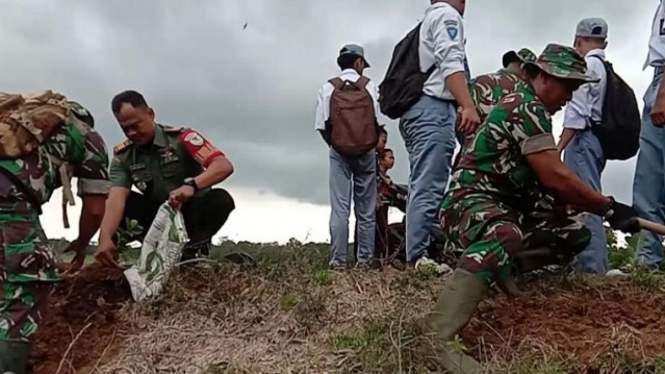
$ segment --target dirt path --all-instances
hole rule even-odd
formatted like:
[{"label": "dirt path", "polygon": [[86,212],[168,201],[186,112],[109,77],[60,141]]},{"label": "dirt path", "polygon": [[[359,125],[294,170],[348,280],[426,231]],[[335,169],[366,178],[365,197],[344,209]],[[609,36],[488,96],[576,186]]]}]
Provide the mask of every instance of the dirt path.
[{"label": "dirt path", "polygon": [[102,268],[94,264],[86,267],[76,278],[66,280],[57,285],[53,292],[45,324],[40,329],[32,351],[31,361],[33,374],[79,374],[91,372],[97,363],[112,355],[122,344],[123,338],[127,333],[127,327],[117,323],[116,314],[125,302],[131,299],[131,293],[121,271]]}]

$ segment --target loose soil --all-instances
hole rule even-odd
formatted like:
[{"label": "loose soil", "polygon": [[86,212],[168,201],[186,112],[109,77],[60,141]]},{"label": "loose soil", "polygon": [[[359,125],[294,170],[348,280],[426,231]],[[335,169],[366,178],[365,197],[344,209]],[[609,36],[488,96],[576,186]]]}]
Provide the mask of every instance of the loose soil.
[{"label": "loose soil", "polygon": [[120,324],[116,316],[125,302],[131,300],[131,292],[122,272],[118,270],[101,267],[97,264],[87,265],[75,278],[68,278],[56,285],[51,295],[50,308],[46,316],[45,322],[38,332],[31,356],[32,374],[78,374],[91,372],[98,362],[102,362],[111,356],[118,350],[127,331],[127,327]]},{"label": "loose soil", "polygon": [[553,357],[580,365],[590,370],[605,358],[618,353],[628,354],[638,359],[659,356],[665,352],[665,314],[661,313],[665,300],[663,292],[641,290],[628,282],[616,280],[592,285],[578,286],[568,290],[554,289],[551,282],[541,281],[536,282],[537,296],[519,298],[511,301],[503,295],[492,299],[482,305],[480,314],[469,325],[462,336],[474,356],[487,360],[509,361],[524,354],[540,353],[542,357]]}]

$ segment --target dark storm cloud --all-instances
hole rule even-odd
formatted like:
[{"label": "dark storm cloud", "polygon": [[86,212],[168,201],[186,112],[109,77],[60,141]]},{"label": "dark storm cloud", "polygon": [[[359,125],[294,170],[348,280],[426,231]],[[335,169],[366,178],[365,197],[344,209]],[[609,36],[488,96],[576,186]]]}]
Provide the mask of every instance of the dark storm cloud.
[{"label": "dark storm cloud", "polygon": [[[429,1],[341,0],[333,1],[271,0],[179,1],[172,0],[114,1],[18,1],[0,15],[0,47],[3,51],[1,87],[11,92],[47,88],[60,90],[91,108],[110,147],[123,139],[110,112],[110,98],[127,87],[142,91],[162,122],[196,128],[224,149],[236,165],[237,172],[229,182],[231,186],[251,187],[314,203],[327,203],[327,151],[312,127],[317,87],[338,72],[335,60],[338,49],[349,41],[363,44],[372,67],[366,73],[378,83],[382,78],[395,43],[421,18]],[[640,69],[646,52],[648,30],[656,3],[647,1],[603,0],[587,1],[469,0],[466,13],[467,47],[473,75],[498,69],[501,55],[508,49],[526,46],[539,53],[547,42],[571,43],[574,26],[581,17],[603,16],[610,25],[610,46],[608,53],[619,71],[633,86],[640,97],[650,77]],[[608,165],[607,190],[625,199],[629,196],[633,162]],[[408,162],[395,122],[387,121],[390,133],[389,146],[396,150],[397,165],[392,178],[401,181],[407,180]]]}]

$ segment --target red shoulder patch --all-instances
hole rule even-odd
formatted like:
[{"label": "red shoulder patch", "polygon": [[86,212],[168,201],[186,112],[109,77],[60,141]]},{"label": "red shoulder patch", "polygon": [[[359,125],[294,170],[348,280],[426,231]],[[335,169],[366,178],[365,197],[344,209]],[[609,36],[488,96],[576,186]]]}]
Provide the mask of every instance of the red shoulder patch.
[{"label": "red shoulder patch", "polygon": [[196,131],[192,129],[185,129],[180,135],[179,139],[189,154],[199,163],[206,168],[212,161],[216,157],[224,154]]}]

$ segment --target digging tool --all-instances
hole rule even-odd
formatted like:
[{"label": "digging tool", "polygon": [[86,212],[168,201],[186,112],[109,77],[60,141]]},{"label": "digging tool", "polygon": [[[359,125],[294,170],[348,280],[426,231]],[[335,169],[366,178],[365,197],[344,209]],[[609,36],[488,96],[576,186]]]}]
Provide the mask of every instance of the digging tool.
[{"label": "digging tool", "polygon": [[665,225],[660,224],[640,218],[638,218],[638,221],[642,229],[643,228],[644,229],[660,235],[665,236]]}]

